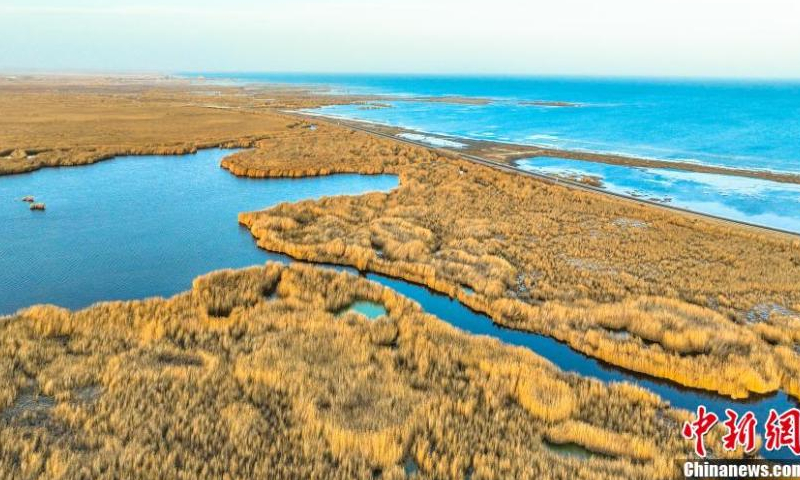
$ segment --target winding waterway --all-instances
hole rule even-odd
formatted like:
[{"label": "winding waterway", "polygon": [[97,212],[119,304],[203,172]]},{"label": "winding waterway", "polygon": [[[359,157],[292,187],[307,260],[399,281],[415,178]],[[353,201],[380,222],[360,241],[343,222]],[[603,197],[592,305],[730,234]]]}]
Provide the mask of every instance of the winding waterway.
[{"label": "winding waterway", "polygon": [[[219,168],[219,160],[231,151],[212,149],[181,157],[160,156],[124,157],[85,167],[47,169],[36,172],[0,178],[0,310],[0,315],[37,303],[52,303],[71,308],[80,308],[101,300],[119,300],[170,295],[190,288],[193,277],[221,268],[238,268],[271,260],[289,263],[293,259],[258,249],[248,231],[236,225],[237,212],[327,195],[360,194],[369,191],[387,191],[397,186],[396,176],[338,175],[308,179],[255,180],[238,178]],[[491,336],[505,343],[530,349],[564,370],[606,382],[629,381],[658,394],[676,407],[693,410],[701,403],[724,418],[724,409],[751,410],[763,421],[772,407],[781,412],[795,404],[783,393],[746,401],[737,401],[624,371],[583,355],[550,337],[502,328],[485,315],[471,310],[457,301],[418,285],[368,272],[364,276],[418,302],[425,311],[471,334]],[[21,198],[31,194],[48,206],[45,212],[30,211]],[[787,454],[762,451],[764,455],[775,459]],[[351,267],[326,266],[356,273]]]}]

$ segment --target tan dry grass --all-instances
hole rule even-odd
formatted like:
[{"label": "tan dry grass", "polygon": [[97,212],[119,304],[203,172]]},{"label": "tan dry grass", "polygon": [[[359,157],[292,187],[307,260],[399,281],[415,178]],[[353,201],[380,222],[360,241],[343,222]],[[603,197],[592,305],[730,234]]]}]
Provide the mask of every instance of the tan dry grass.
[{"label": "tan dry grass", "polygon": [[[494,478],[588,478],[641,479],[669,478],[676,473],[672,459],[687,455],[688,443],[679,437],[679,421],[689,413],[674,411],[656,397],[630,385],[606,385],[562,372],[528,351],[462,333],[420,310],[419,306],[378,285],[349,275],[302,265],[287,267],[270,264],[243,270],[217,272],[196,279],[192,290],[169,299],[101,303],[77,312],[41,305],[24,310],[0,324],[0,377],[6,386],[0,407],[0,472],[7,478],[370,478],[379,470],[384,478],[402,478],[402,462],[411,457],[421,467],[419,478]],[[615,456],[579,460],[549,452],[541,439],[564,437],[589,449]],[[341,307],[361,298],[384,303],[389,315],[374,322],[357,315],[335,316]],[[25,393],[51,397],[52,406],[36,410],[13,407]],[[389,330],[393,332],[390,343],[383,332]]]},{"label": "tan dry grass", "polygon": [[[760,305],[777,304],[790,310],[800,299],[800,241],[664,211],[519,177],[418,148],[329,125],[317,129],[319,139],[283,137],[227,158],[222,165],[240,176],[273,177],[326,174],[336,172],[399,173],[402,185],[392,193],[332,198],[281,205],[266,211],[240,214],[240,222],[249,227],[261,247],[307,260],[347,264],[420,283],[457,298],[503,325],[550,335],[587,354],[628,369],[738,398],[783,388],[797,396],[800,392],[793,379],[800,366],[792,324],[797,324],[796,313],[753,319],[752,311]],[[463,291],[462,285],[476,290],[474,296]]]},{"label": "tan dry grass", "polygon": [[62,78],[32,78],[0,84],[0,175],[32,171],[44,167],[80,165],[89,164],[120,155],[169,154],[183,154],[214,146],[250,147],[258,140],[290,132],[297,122],[276,112],[278,108],[316,106],[334,101],[349,101],[348,96],[341,99],[313,96],[302,90],[274,88],[267,90],[189,84],[181,81],[160,81],[152,78],[132,79],[66,77]]},{"label": "tan dry grass", "polygon": [[[675,437],[686,413],[666,409],[656,397],[630,385],[609,386],[561,374],[531,353],[459,334],[379,287],[301,269],[271,268],[219,273],[198,279],[191,292],[168,300],[102,304],[76,313],[42,305],[0,322],[0,426],[0,470],[12,478],[70,478],[112,476],[130,478],[371,477],[377,467],[386,479],[403,477],[398,456],[412,457],[424,476],[488,478],[664,478],[673,473],[671,458],[685,456],[686,443]],[[318,123],[318,130],[274,112],[276,106],[311,106],[320,100],[293,92],[248,93],[234,89],[165,85],[55,84],[1,85],[0,143],[0,171],[8,173],[51,165],[87,163],[120,153],[177,153],[217,144],[255,145],[261,148],[229,158],[225,166],[238,174],[260,177],[314,175],[338,172],[399,173],[402,186],[395,192],[299,203],[241,217],[264,246],[304,258],[350,264],[423,283],[490,314],[499,323],[554,336],[587,353],[631,369],[738,396],[783,387],[798,396],[797,321],[793,313],[748,318],[756,307],[773,303],[798,311],[798,243],[521,179],[411,147]],[[579,440],[587,449],[626,454],[608,443],[627,442],[634,458],[653,458],[653,462],[563,458],[546,451],[540,438],[561,434],[569,440],[590,427],[600,441]],[[371,324],[351,314],[334,321],[331,315],[356,298],[380,301],[389,307],[389,318]],[[39,408],[20,409],[20,400],[40,394]],[[272,367],[258,361],[278,358]]]}]

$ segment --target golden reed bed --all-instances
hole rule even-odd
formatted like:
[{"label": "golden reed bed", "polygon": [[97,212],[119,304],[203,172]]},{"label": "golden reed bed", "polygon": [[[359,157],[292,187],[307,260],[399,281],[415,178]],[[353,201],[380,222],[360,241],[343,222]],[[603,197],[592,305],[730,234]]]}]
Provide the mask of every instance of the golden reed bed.
[{"label": "golden reed bed", "polygon": [[[24,77],[11,80],[0,78],[0,175],[27,172],[44,167],[84,165],[122,155],[148,155],[183,154],[210,147],[249,147],[256,140],[283,132],[290,120],[274,115],[263,115],[276,109],[316,106],[326,103],[326,97],[315,97],[304,91],[290,88],[251,88],[246,90],[208,85],[194,85],[185,81],[138,77],[125,78],[83,77],[52,78],[48,77]],[[339,101],[357,101],[355,97],[346,97]]]},{"label": "golden reed bed", "polygon": [[[0,456],[2,478],[245,478],[404,478],[404,463],[414,462],[420,470],[417,478],[470,478],[639,479],[670,478],[676,471],[673,459],[689,457],[691,446],[678,433],[689,412],[676,411],[650,393],[628,384],[607,385],[562,372],[528,350],[505,346],[495,340],[470,336],[421,311],[418,305],[383,287],[345,273],[336,273],[305,265],[260,267],[214,272],[195,280],[192,290],[169,299],[102,303],[75,313],[49,306],[34,306],[0,322]],[[383,303],[389,314],[372,321],[354,313],[336,314],[358,299]],[[553,452],[546,443],[575,443],[600,454],[585,460]]]},{"label": "golden reed bed", "polygon": [[501,325],[550,335],[589,355],[627,369],[739,398],[783,389],[798,397],[800,358],[796,350],[800,321],[795,312],[800,308],[800,241],[791,237],[748,230],[536,181],[358,132],[320,124],[312,136],[287,137],[259,142],[256,148],[227,157],[221,165],[235,174],[256,177],[306,176],[340,172],[400,174],[400,187],[391,193],[332,198],[281,205],[266,211],[240,214],[240,222],[249,227],[261,247],[311,261],[342,263],[420,283],[445,293],[490,316]]},{"label": "golden reed bed", "polygon": [[[630,385],[605,385],[560,372],[531,352],[461,334],[389,291],[365,281],[304,266],[263,268],[212,273],[197,280],[192,290],[173,298],[99,304],[78,313],[39,305],[0,320],[0,408],[0,470],[12,478],[87,478],[100,476],[132,478],[250,478],[259,476],[345,478],[402,478],[404,462],[416,462],[421,478],[669,478],[677,473],[672,460],[688,456],[690,444],[677,436],[686,413],[667,408],[659,398]],[[308,201],[240,215],[263,247],[310,260],[344,263],[425,284],[490,314],[497,323],[553,336],[590,355],[630,369],[738,397],[784,388],[796,397],[800,245],[791,238],[746,230],[516,177],[436,153],[318,122],[315,129],[275,110],[327,101],[300,91],[219,87],[149,79],[25,79],[0,82],[0,173],[16,173],[46,166],[89,163],[122,153],[179,153],[210,145],[247,145],[255,148],[227,158],[222,165],[237,175],[264,177],[316,175],[340,172],[400,174],[400,187],[394,192]],[[390,315],[373,323],[351,314],[338,318],[333,314],[357,298],[381,301]],[[554,453],[545,443],[575,443],[602,455],[583,460]]]}]

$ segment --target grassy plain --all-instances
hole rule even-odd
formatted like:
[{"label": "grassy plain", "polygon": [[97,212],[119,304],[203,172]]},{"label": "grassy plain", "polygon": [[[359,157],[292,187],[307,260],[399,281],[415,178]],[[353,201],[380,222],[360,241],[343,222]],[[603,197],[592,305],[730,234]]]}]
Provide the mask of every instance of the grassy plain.
[{"label": "grassy plain", "polygon": [[[287,125],[293,121],[275,114],[276,109],[318,106],[326,103],[326,97],[312,96],[308,91],[289,88],[238,88],[151,77],[108,78],[104,77],[23,77],[8,79],[0,78],[0,175],[26,172],[45,167],[89,164],[120,155],[181,154],[215,146],[236,147],[250,147],[257,140],[285,132]],[[356,101],[348,96],[338,101]]]}]

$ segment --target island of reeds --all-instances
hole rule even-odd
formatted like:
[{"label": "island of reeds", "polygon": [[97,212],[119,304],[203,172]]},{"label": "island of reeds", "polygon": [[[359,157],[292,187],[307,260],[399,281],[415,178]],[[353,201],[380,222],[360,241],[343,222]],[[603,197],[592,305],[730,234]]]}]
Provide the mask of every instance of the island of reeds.
[{"label": "island of reeds", "polygon": [[[609,386],[562,372],[530,352],[489,339],[471,337],[420,311],[419,306],[386,288],[348,274],[329,272],[312,266],[268,264],[264,267],[215,272],[195,280],[192,290],[169,299],[103,303],[75,313],[52,306],[35,306],[3,320],[0,330],[0,377],[5,386],[0,397],[0,470],[8,478],[404,478],[410,464],[421,478],[661,478],[673,471],[672,459],[690,454],[677,431],[689,412],[672,409],[657,397],[627,383]],[[353,302],[366,300],[382,304],[388,313],[373,320],[346,310]],[[551,445],[574,444],[586,449],[589,459],[565,456]]]}]

